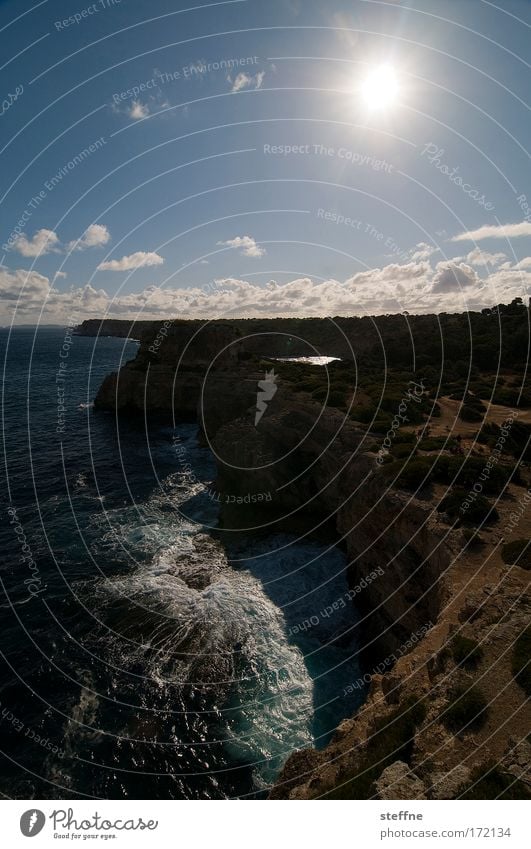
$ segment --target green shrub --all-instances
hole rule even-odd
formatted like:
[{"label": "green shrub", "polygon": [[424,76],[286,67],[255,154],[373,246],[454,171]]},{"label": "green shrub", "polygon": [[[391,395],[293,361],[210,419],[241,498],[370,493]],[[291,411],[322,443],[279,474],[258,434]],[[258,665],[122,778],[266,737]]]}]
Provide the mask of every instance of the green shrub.
[{"label": "green shrub", "polygon": [[531,570],[531,541],[527,539],[519,539],[505,544],[502,548],[502,560],[508,565],[517,565],[526,570]]},{"label": "green shrub", "polygon": [[375,781],[381,774],[384,769],[396,760],[410,761],[416,729],[424,721],[426,714],[426,707],[424,703],[416,701],[415,697],[411,697],[400,707],[377,723],[372,731],[367,748],[360,760],[358,772],[325,798],[332,799],[369,799],[373,794]]},{"label": "green shrub", "polygon": [[392,445],[391,451],[394,458],[401,459],[406,458],[410,456],[415,456],[416,452],[411,443],[400,443]]},{"label": "green shrub", "polygon": [[403,465],[398,461],[386,469],[386,474],[388,478],[396,477],[394,485],[398,488],[402,488],[415,491],[421,486],[426,485],[430,482],[433,475],[432,466],[432,460],[429,458],[419,458],[411,460]]},{"label": "green shrub", "polygon": [[339,391],[336,389],[332,389],[329,394],[328,398],[326,402],[328,407],[332,407],[341,408],[345,406],[345,391]]},{"label": "green shrub", "polygon": [[471,669],[475,668],[483,657],[483,651],[475,639],[468,638],[459,634],[453,638],[450,645],[450,649],[454,662],[458,665],[467,669]]},{"label": "green shrub", "polygon": [[[471,525],[492,524],[498,521],[499,515],[497,511],[484,496],[479,495],[472,501],[465,501],[469,496],[469,491],[459,488],[454,488],[439,504],[437,508],[439,512],[445,512],[452,520],[457,518],[464,524]],[[470,505],[463,513],[461,510],[461,506],[468,502]]]},{"label": "green shrub", "polygon": [[445,726],[456,735],[463,731],[469,732],[479,730],[486,720],[487,710],[487,701],[481,690],[475,686],[469,687],[460,685],[453,690],[450,695],[449,705],[443,715],[442,720]]},{"label": "green shrub", "polygon": [[531,696],[531,624],[518,638],[513,647],[511,662],[511,669],[513,677],[524,691],[527,696]]},{"label": "green shrub", "polygon": [[472,406],[463,403],[459,411],[459,417],[462,421],[467,422],[480,422],[483,420],[484,414],[479,410]]}]

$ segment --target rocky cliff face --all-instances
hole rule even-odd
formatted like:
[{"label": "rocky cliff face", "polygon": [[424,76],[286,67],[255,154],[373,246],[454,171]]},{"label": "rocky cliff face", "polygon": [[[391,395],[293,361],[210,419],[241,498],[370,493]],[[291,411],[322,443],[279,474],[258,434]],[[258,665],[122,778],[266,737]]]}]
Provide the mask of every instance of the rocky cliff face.
[{"label": "rocky cliff face", "polygon": [[[420,499],[388,486],[365,428],[331,407],[323,407],[291,382],[269,377],[244,344],[240,329],[222,321],[201,329],[200,323],[175,323],[153,327],[143,338],[137,359],[103,381],[95,406],[162,413],[170,420],[196,419],[217,460],[222,526],[233,529],[252,528],[254,533],[288,529],[317,534],[325,531],[348,550],[350,589],[362,616],[358,631],[369,690],[368,699],[357,715],[341,724],[332,743],[322,751],[305,750],[290,756],[272,793],[273,798],[454,798],[476,783],[489,781],[489,759],[498,764],[494,774],[501,787],[513,782],[517,798],[525,794],[529,752],[521,730],[530,719],[525,693],[511,674],[511,647],[529,619],[529,600],[524,603],[527,573],[515,566],[509,574],[499,555],[500,531],[482,532],[482,546],[475,546],[433,508],[442,495],[436,488]],[[456,696],[456,688],[479,695],[489,703],[458,730],[447,718],[468,699]],[[473,663],[463,659],[455,647],[464,638],[481,643]],[[502,522],[512,507],[498,504]],[[363,682],[345,682],[345,686],[364,687]],[[252,496],[268,493],[267,503]],[[509,496],[518,499],[518,490],[511,488]],[[521,524],[520,533],[531,532]]]},{"label": "rocky cliff face", "polygon": [[180,421],[195,420],[203,384],[209,372],[221,379],[232,380],[229,371],[237,367],[242,354],[239,331],[227,324],[169,321],[165,322],[151,322],[140,338],[140,348],[135,359],[105,379],[96,396],[95,403],[97,409],[122,410],[166,416],[169,420]]}]

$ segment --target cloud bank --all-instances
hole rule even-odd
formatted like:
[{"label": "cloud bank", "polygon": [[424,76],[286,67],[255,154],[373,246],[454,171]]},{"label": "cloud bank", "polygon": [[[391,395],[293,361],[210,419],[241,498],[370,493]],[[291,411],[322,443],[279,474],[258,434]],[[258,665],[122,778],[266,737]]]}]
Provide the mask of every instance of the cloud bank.
[{"label": "cloud bank", "polygon": [[[62,323],[74,314],[78,321],[92,317],[101,317],[158,319],[172,317],[188,318],[313,316],[385,314],[407,310],[411,313],[455,312],[480,309],[518,297],[527,298],[531,292],[531,267],[520,268],[507,262],[482,278],[472,265],[457,258],[430,265],[428,261],[411,261],[401,265],[396,263],[355,273],[343,282],[332,279],[317,282],[305,276],[283,284],[273,280],[266,285],[235,278],[214,279],[200,287],[172,288],[152,285],[137,293],[126,293],[111,297],[103,288],[97,289],[90,284],[60,292],[48,278],[34,271],[12,270],[0,266],[0,323],[8,324],[15,315],[15,323]],[[135,254],[112,262],[112,270],[127,270],[138,265]],[[158,255],[139,252],[141,258],[157,257],[157,265],[163,261]]]}]

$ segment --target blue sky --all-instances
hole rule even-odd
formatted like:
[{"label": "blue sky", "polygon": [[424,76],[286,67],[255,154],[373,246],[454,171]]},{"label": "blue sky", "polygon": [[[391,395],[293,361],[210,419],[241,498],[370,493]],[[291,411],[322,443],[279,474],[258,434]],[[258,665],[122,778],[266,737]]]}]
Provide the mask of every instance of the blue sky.
[{"label": "blue sky", "polygon": [[[392,2],[285,0],[213,3],[125,0],[19,2],[0,2],[0,35],[2,39],[1,180],[0,323],[62,322],[73,317],[114,316],[327,315],[474,309],[531,293],[531,185],[529,168],[531,3],[513,0],[499,6],[482,0],[404,3]],[[367,102],[365,80],[383,65],[398,88],[387,104],[381,89]]]}]

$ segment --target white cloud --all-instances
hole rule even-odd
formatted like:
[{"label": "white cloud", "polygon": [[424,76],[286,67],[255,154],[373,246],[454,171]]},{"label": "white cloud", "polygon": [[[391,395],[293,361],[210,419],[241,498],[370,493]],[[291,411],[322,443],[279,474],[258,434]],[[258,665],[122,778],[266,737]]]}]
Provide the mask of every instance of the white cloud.
[{"label": "white cloud", "polygon": [[0,268],[0,323],[8,323],[16,310],[15,323],[30,323],[38,321],[60,324],[74,314],[81,319],[102,317],[158,319],[174,316],[199,319],[250,317],[351,315],[376,315],[407,310],[411,313],[459,312],[465,310],[477,310],[502,302],[507,303],[517,296],[526,299],[531,292],[531,270],[496,268],[481,279],[470,265],[456,259],[438,263],[434,269],[427,261],[392,264],[356,273],[344,281],[330,279],[317,282],[308,277],[298,278],[282,284],[273,279],[265,285],[236,278],[217,279],[201,287],[173,288],[150,286],[141,291],[112,297],[103,289],[96,289],[89,285],[62,291],[55,289],[47,278],[35,272]]},{"label": "white cloud", "polygon": [[432,289],[434,293],[441,292],[441,293],[457,291],[463,287],[467,287],[478,282],[478,278],[477,274],[472,267],[463,263],[451,262],[441,262],[437,264]]},{"label": "white cloud", "polygon": [[248,88],[253,88],[257,90],[261,88],[266,73],[262,71],[254,75],[250,75],[244,72],[238,73],[234,79],[234,81],[229,75],[227,79],[231,84],[231,91],[236,92]]},{"label": "white cloud", "polygon": [[48,294],[51,288],[49,279],[34,271],[26,271],[21,268],[16,271],[11,271],[3,265],[0,269],[0,301],[15,301],[20,297],[23,303],[37,303]]},{"label": "white cloud", "polygon": [[59,244],[59,238],[54,230],[44,229],[40,229],[34,235],[32,239],[28,239],[26,235],[22,234],[17,237],[13,244],[13,249],[25,257],[35,257],[57,251]]},{"label": "white cloud", "polygon": [[225,241],[221,241],[216,244],[228,247],[238,249],[242,255],[249,257],[258,258],[262,257],[266,253],[265,249],[258,245],[253,237],[248,236],[238,237]]},{"label": "white cloud", "polygon": [[119,260],[104,261],[98,265],[97,270],[117,271],[117,272],[137,269],[143,267],[157,266],[164,263],[164,258],[154,252],[149,252],[139,251],[127,256],[124,256]]},{"label": "white cloud", "polygon": [[507,239],[524,236],[531,236],[531,222],[523,221],[524,222],[504,225],[485,225],[475,230],[465,232],[451,238],[452,242],[461,241],[478,241],[490,238],[505,238]]},{"label": "white cloud", "polygon": [[485,266],[490,265],[494,266],[498,265],[507,259],[506,255],[502,252],[493,253],[485,252],[478,248],[474,248],[466,257],[467,262],[473,265]]},{"label": "white cloud", "polygon": [[129,117],[135,120],[139,120],[147,117],[150,113],[149,106],[146,104],[138,100],[133,100],[128,112]]},{"label": "white cloud", "polygon": [[411,254],[411,260],[413,261],[426,260],[435,253],[439,252],[439,248],[430,245],[424,242],[419,242]]},{"label": "white cloud", "polygon": [[513,268],[519,270],[526,270],[531,269],[531,257],[526,257],[521,260],[514,265]]},{"label": "white cloud", "polygon": [[77,240],[70,241],[67,246],[67,251],[82,250],[87,248],[103,246],[108,243],[111,237],[106,225],[96,224],[91,224],[85,231],[83,235]]}]

